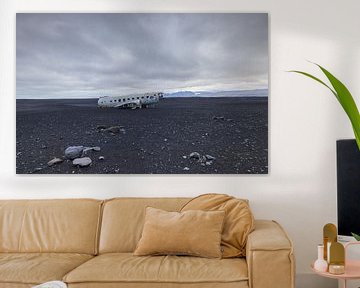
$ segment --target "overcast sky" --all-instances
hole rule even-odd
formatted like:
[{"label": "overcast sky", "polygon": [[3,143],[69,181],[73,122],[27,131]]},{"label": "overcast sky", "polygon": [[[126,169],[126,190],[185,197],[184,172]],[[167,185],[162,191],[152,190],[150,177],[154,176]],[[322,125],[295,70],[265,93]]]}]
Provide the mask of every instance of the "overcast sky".
[{"label": "overcast sky", "polygon": [[152,91],[174,92],[181,90],[234,90],[268,88],[268,21],[267,14],[17,14],[17,98],[84,98]]}]

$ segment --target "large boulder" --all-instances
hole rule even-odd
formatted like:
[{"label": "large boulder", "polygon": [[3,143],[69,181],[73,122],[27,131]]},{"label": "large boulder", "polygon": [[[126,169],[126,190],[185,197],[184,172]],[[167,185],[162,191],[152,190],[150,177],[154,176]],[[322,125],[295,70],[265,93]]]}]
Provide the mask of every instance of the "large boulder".
[{"label": "large boulder", "polygon": [[66,158],[69,159],[73,160],[73,159],[81,157],[84,149],[84,146],[70,146],[66,148],[64,153]]},{"label": "large boulder", "polygon": [[83,158],[78,158],[74,159],[72,163],[73,163],[74,166],[78,166],[83,167],[89,166],[92,162],[92,160],[88,157],[81,157]]}]

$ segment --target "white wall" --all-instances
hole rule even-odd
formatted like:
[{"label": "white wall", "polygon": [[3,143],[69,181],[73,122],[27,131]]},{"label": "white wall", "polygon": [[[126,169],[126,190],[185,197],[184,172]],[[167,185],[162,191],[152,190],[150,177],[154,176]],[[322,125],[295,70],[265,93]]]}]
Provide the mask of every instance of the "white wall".
[{"label": "white wall", "polygon": [[[360,39],[359,35],[360,19],[359,14],[360,2],[356,0],[316,0],[291,1],[287,0],[220,0],[175,0],[171,1],[151,0],[51,0],[4,0],[0,4],[0,32],[1,36],[0,51],[0,198],[50,198],[83,197],[105,198],[119,196],[191,196],[209,192],[226,193],[250,199],[256,217],[278,220],[287,230],[294,242],[297,260],[298,287],[334,287],[335,283],[322,284],[322,279],[312,275],[309,265],[316,255],[316,246],[321,240],[322,226],[328,222],[336,222],[336,182],[335,139],[353,137],[347,119],[339,106],[328,91],[307,79],[284,71],[294,68],[315,71],[314,67],[305,60],[312,60],[322,64],[344,81],[360,103]],[[270,16],[270,66],[271,84],[269,129],[270,173],[266,176],[77,176],[15,176],[15,12],[35,12],[88,12],[158,11],[235,12],[268,12]]]}]

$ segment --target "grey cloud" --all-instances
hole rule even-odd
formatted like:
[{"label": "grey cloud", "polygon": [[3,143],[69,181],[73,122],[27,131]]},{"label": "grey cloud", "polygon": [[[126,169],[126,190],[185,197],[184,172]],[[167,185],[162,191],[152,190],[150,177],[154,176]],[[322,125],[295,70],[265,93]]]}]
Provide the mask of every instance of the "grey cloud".
[{"label": "grey cloud", "polygon": [[104,94],[112,95],[153,90],[171,91],[186,89],[209,90],[267,88],[268,68],[268,31],[267,14],[257,14],[17,14],[17,98],[68,98],[97,97]]}]

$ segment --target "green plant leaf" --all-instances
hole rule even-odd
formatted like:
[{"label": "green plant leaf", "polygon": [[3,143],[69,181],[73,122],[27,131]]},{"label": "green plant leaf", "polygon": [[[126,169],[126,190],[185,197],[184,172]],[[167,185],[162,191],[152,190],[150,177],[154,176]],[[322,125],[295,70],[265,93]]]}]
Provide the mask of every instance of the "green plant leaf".
[{"label": "green plant leaf", "polygon": [[354,238],[358,241],[360,241],[360,235],[356,234],[352,232],[353,233],[351,233]]},{"label": "green plant leaf", "polygon": [[344,84],[328,71],[320,65],[316,64],[322,71],[329,80],[332,85],[338,96],[337,98],[350,119],[354,132],[357,143],[360,151],[360,115],[358,109],[354,100],[351,94]]},{"label": "green plant leaf", "polygon": [[351,123],[354,133],[359,150],[360,150],[360,115],[358,109],[354,100],[351,94],[344,84],[328,71],[320,65],[313,63],[318,66],[325,75],[330,82],[333,87],[332,88],[324,82],[318,78],[308,73],[300,71],[294,70],[288,72],[292,72],[304,75],[320,83],[329,89],[334,95],[337,99],[347,115]]},{"label": "green plant leaf", "polygon": [[338,96],[334,90],[329,86],[321,80],[318,78],[306,72],[304,72],[296,70],[291,70],[287,72],[291,72],[301,74],[306,76],[320,83],[326,87],[334,94],[337,99],[338,97]]}]

